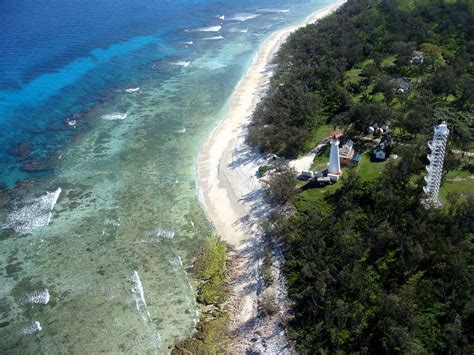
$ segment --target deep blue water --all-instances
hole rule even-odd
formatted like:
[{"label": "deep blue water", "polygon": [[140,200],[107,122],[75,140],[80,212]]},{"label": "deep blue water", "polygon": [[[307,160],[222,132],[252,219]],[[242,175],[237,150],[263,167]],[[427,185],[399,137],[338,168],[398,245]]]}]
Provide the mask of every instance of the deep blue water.
[{"label": "deep blue water", "polygon": [[[0,0],[0,182],[0,308],[0,352],[99,352],[165,352],[172,342],[189,334],[197,318],[193,282],[185,272],[202,243],[212,231],[196,200],[193,161],[199,145],[222,116],[228,99],[262,41],[274,30],[299,21],[333,0],[241,0],[237,1],[185,0],[166,1],[162,0]],[[48,288],[51,301],[47,304],[32,304],[24,301],[25,297]],[[148,305],[140,305],[132,275],[135,270],[140,276]],[[48,207],[55,198],[45,192],[59,189],[59,196],[50,219]],[[31,328],[38,321],[43,330]]]},{"label": "deep blue water", "polygon": [[[8,148],[26,140],[35,140],[39,158],[62,146],[61,140],[68,140],[68,133],[56,134],[52,142],[48,133],[43,133],[49,125],[57,123],[87,107],[93,106],[104,92],[121,86],[134,85],[143,80],[160,78],[160,72],[147,70],[153,62],[174,56],[184,56],[189,49],[179,43],[194,37],[183,31],[222,22],[216,16],[263,9],[289,9],[296,6],[303,7],[315,1],[248,1],[217,1],[201,0],[195,1],[121,0],[113,1],[75,0],[67,1],[63,0],[21,1],[1,1],[0,6],[0,127],[3,131],[0,140],[2,146]],[[10,187],[19,179],[28,177],[20,171],[6,148],[0,158],[3,183]],[[292,13],[287,17],[302,15]]]}]

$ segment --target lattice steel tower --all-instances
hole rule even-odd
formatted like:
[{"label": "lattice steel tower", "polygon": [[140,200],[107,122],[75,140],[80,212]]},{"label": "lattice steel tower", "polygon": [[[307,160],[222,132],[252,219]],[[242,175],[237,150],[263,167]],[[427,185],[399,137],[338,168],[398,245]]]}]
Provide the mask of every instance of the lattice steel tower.
[{"label": "lattice steel tower", "polygon": [[449,133],[446,122],[443,122],[434,128],[433,140],[428,142],[428,146],[432,153],[427,155],[430,164],[425,167],[428,173],[424,178],[427,184],[427,185],[422,188],[427,195],[426,204],[435,207],[440,207],[441,203],[439,199],[439,191],[442,177],[444,160],[447,141]]}]

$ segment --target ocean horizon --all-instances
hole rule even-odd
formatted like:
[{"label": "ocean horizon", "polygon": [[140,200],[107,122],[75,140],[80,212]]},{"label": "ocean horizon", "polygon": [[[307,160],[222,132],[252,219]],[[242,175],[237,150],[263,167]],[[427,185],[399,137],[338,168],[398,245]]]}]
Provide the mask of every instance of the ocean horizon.
[{"label": "ocean horizon", "polygon": [[264,0],[229,2],[202,0],[169,1],[147,0],[52,1],[33,2],[23,1],[0,3],[0,142],[3,148],[0,154],[0,259],[2,267],[0,295],[0,352],[82,352],[142,352],[167,353],[173,344],[191,333],[199,319],[194,280],[187,273],[204,241],[214,232],[196,197],[195,158],[201,144],[224,115],[233,90],[252,61],[260,44],[274,31],[302,21],[311,13],[335,2],[328,0]]}]

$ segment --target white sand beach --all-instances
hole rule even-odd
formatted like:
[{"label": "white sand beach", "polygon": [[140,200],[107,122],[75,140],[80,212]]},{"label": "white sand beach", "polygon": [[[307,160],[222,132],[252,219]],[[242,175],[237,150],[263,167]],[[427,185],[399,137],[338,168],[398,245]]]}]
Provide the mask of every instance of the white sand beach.
[{"label": "white sand beach", "polygon": [[271,74],[270,65],[275,54],[282,44],[293,31],[307,24],[312,23],[331,13],[346,1],[339,1],[312,14],[302,23],[274,32],[261,46],[250,67],[235,89],[228,112],[201,147],[196,163],[198,195],[208,217],[222,239],[235,247],[237,264],[232,276],[232,295],[233,319],[231,325],[235,338],[231,348],[231,353],[243,353],[248,349],[263,352],[291,352],[285,333],[280,324],[287,302],[283,278],[277,265],[275,269],[276,277],[274,293],[278,303],[282,305],[279,314],[263,321],[258,316],[258,301],[262,294],[269,291],[264,288],[258,272],[262,257],[262,240],[258,225],[268,210],[263,198],[261,186],[256,176],[257,168],[266,162],[265,158],[250,148],[245,143],[245,137],[252,113],[267,88]]}]

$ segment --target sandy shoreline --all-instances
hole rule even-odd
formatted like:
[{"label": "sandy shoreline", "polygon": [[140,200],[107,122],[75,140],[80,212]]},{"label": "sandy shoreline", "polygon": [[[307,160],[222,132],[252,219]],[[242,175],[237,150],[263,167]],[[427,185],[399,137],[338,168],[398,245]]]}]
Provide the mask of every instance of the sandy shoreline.
[{"label": "sandy shoreline", "polygon": [[[246,129],[256,106],[267,86],[272,73],[269,67],[276,52],[291,33],[306,24],[313,23],[336,10],[344,1],[337,1],[336,3],[314,12],[303,22],[277,31],[270,35],[260,47],[251,65],[235,89],[230,101],[229,109],[224,118],[212,132],[202,146],[196,162],[198,198],[217,233],[222,239],[235,247],[238,265],[232,276],[232,328],[235,338],[231,348],[231,353],[241,353],[250,349],[266,352],[291,352],[280,324],[281,319],[267,320],[262,324],[258,311],[259,294],[264,292],[259,270],[262,258],[261,251],[263,244],[258,222],[264,217],[268,210],[263,197],[260,184],[256,176],[257,168],[265,163],[265,159],[245,144]],[[277,303],[285,303],[286,293],[277,288],[275,294]],[[286,309],[281,309],[280,313],[284,314]]]},{"label": "sandy shoreline", "polygon": [[[315,12],[303,22],[277,31],[270,35],[260,47],[251,65],[236,87],[230,101],[230,107],[224,118],[214,130],[201,147],[196,164],[198,197],[217,232],[225,241],[235,246],[240,246],[248,237],[247,233],[240,228],[238,222],[246,213],[246,209],[241,200],[248,192],[249,186],[255,178],[255,170],[251,176],[243,176],[236,163],[239,159],[237,150],[243,141],[242,136],[254,110],[270,77],[271,73],[268,68],[275,54],[289,35],[297,29],[324,17],[336,10],[344,1],[339,1]],[[250,157],[246,156],[246,161]]]}]

